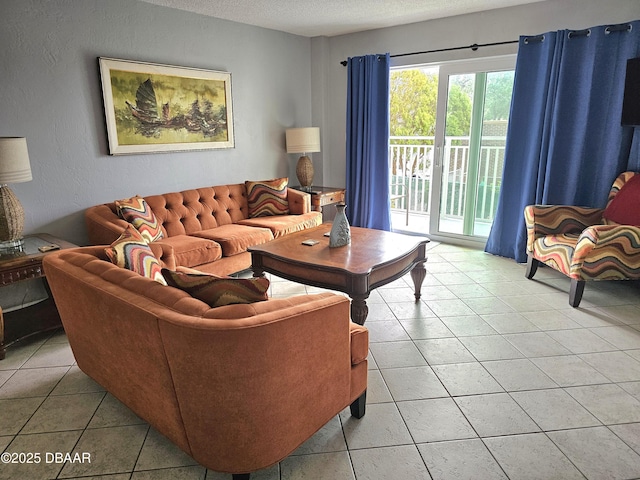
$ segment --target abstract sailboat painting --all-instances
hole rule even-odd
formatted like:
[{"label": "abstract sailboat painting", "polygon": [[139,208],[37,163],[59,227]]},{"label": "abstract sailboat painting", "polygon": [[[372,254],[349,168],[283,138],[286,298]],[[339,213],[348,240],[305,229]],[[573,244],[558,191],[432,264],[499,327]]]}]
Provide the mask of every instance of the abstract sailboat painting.
[{"label": "abstract sailboat painting", "polygon": [[232,104],[231,97],[231,74],[225,72],[104,58],[99,59],[110,155],[141,153],[198,150],[234,147]]}]

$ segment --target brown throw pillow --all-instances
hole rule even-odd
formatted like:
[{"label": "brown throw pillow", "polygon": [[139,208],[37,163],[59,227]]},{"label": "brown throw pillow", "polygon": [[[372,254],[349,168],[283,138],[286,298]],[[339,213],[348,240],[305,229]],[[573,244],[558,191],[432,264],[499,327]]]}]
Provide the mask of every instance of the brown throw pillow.
[{"label": "brown throw pillow", "polygon": [[269,286],[269,280],[265,278],[242,278],[220,277],[204,274],[186,273],[162,269],[163,275],[169,285],[187,292],[193,297],[205,302],[212,307],[216,307],[233,304],[246,304],[269,299],[267,293]]}]

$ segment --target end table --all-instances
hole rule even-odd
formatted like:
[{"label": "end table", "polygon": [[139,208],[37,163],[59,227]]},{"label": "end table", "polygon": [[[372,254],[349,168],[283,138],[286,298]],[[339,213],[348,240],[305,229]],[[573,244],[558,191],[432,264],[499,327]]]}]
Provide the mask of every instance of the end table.
[{"label": "end table", "polygon": [[[345,200],[346,189],[342,188],[318,186],[313,186],[308,189],[307,187],[295,186],[291,188],[303,191],[311,195],[311,200],[312,210],[323,212],[323,217],[325,217],[322,207],[346,201]],[[332,219],[335,214],[330,216]]]},{"label": "end table", "polygon": [[4,359],[7,346],[25,337],[60,327],[61,321],[51,295],[42,266],[42,258],[51,252],[41,252],[38,248],[53,244],[58,245],[60,249],[75,248],[77,245],[44,233],[25,236],[24,249],[19,252],[8,254],[0,254],[0,287],[30,279],[43,278],[45,288],[48,294],[48,298],[34,305],[8,312],[0,313],[0,360]]}]

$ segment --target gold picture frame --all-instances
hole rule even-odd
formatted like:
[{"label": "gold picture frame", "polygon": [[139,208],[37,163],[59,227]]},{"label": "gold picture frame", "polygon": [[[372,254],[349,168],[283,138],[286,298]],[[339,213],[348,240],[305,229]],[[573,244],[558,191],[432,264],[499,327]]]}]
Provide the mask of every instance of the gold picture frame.
[{"label": "gold picture frame", "polygon": [[225,72],[99,57],[99,62],[110,155],[116,155],[229,148],[234,148],[233,116],[231,90],[231,73]]}]

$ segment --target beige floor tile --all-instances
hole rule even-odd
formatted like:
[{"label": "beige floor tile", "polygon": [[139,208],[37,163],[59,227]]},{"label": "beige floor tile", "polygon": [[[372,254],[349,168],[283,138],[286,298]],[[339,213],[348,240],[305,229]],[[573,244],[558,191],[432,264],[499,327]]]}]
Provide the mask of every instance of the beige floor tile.
[{"label": "beige floor tile", "polygon": [[105,395],[104,391],[95,393],[78,394],[59,396],[49,396],[42,404],[23,428],[21,433],[39,433],[72,430],[81,430],[86,427]]},{"label": "beige floor tile", "polygon": [[456,396],[503,392],[504,390],[486,370],[479,362],[466,363],[439,365],[432,366],[434,371],[448,391],[450,395]]},{"label": "beige floor tile", "polygon": [[[581,328],[582,329],[562,330],[546,332],[549,336],[566,348],[572,353],[577,354],[611,351],[616,349],[612,344],[606,341],[600,336],[596,335],[592,330]],[[640,337],[640,332],[636,332],[638,333]]]},{"label": "beige floor tile", "polygon": [[512,344],[527,357],[537,357],[563,355],[570,354],[570,351],[565,348],[544,332],[530,332],[528,333],[508,334],[503,337]]},{"label": "beige floor tile", "polygon": [[623,352],[604,352],[600,353],[595,353],[578,355],[580,358],[588,363],[602,374],[612,381],[617,382],[640,381],[640,361],[637,360]]},{"label": "beige floor tile", "polygon": [[[44,480],[55,478],[64,467],[64,463],[58,462],[53,456],[49,462],[46,454],[57,452],[67,453],[72,451],[82,432],[81,430],[16,436],[10,445],[6,448],[5,453],[16,454],[22,453],[35,455],[30,458],[35,463],[4,463],[0,469],[0,480],[15,480],[19,479]],[[36,463],[35,454],[39,454],[41,460]]]},{"label": "beige floor tile", "polygon": [[452,333],[457,337],[466,336],[491,335],[496,335],[497,333],[491,326],[480,317],[475,315],[470,316],[459,316],[443,317],[442,320]]},{"label": "beige floor tile", "polygon": [[474,356],[478,361],[499,360],[522,358],[523,354],[509,342],[499,335],[491,335],[487,336],[478,336],[460,337],[459,339],[464,345]]},{"label": "beige floor tile", "polygon": [[640,423],[630,423],[632,424],[613,425],[608,427],[612,431],[622,440],[637,453],[640,453]]},{"label": "beige floor tile", "polygon": [[144,424],[145,422],[113,396],[107,393],[95,413],[87,428],[98,428]]},{"label": "beige floor tile", "polygon": [[540,429],[513,399],[506,393],[496,393],[498,394],[475,395],[455,398],[455,401],[480,437],[520,434],[540,431]]},{"label": "beige floor tile", "polygon": [[542,433],[486,438],[484,442],[510,479],[529,480],[555,479],[570,480],[584,480],[583,476],[556,446]]},{"label": "beige floor tile", "polygon": [[450,338],[454,336],[453,334],[439,318],[434,317],[432,318],[402,320],[401,318],[400,322],[405,330],[413,340],[443,338]]},{"label": "beige floor tile", "polygon": [[22,369],[14,373],[0,388],[0,399],[36,397],[47,395],[52,391],[55,386],[69,369],[69,367],[51,367],[46,368]]},{"label": "beige floor tile", "polygon": [[640,477],[640,456],[635,452],[606,427],[595,427],[585,429],[567,430],[548,433],[549,437],[564,453],[589,479],[606,478],[623,478],[628,479]]},{"label": "beige floor tile", "polygon": [[396,402],[400,401],[444,397],[448,396],[447,391],[429,366],[411,367],[387,369],[382,369],[381,373],[388,388],[393,398]]},{"label": "beige floor tile", "polygon": [[294,456],[288,457],[281,462],[281,479],[284,480],[312,479],[317,480],[333,480],[338,479],[351,480],[355,479],[347,451],[321,454]]},{"label": "beige floor tile", "polygon": [[471,362],[475,361],[475,357],[467,349],[459,339],[455,338],[437,338],[433,339],[417,340],[414,342],[425,358],[430,365]]},{"label": "beige floor tile", "polygon": [[384,380],[380,371],[376,369],[376,370],[368,370],[367,395],[367,404],[372,403],[382,403],[393,402],[393,398]]},{"label": "beige floor tile", "polygon": [[165,437],[153,428],[150,428],[148,433],[145,439],[134,469],[136,471],[166,468],[170,468],[197,465],[197,462],[182,451]]},{"label": "beige floor tile", "polygon": [[371,449],[355,450],[351,452],[351,459],[357,480],[371,480],[390,479],[394,478],[406,480],[423,480],[429,478],[429,473],[415,445],[406,445],[402,446],[386,447]]},{"label": "beige floor tile", "polygon": [[318,453],[325,453],[345,451],[347,450],[346,442],[344,436],[339,416],[335,416],[322,428],[293,452],[292,455],[304,455]]},{"label": "beige floor tile", "polygon": [[527,359],[513,359],[509,360],[486,361],[481,363],[485,368],[498,382],[506,391],[510,392],[514,391],[531,390],[551,388],[557,387],[557,384],[548,376],[537,367],[534,363]]},{"label": "beige floor tile", "polygon": [[[214,478],[213,475],[207,477],[207,472],[205,468],[201,466],[191,466],[189,467],[183,467],[159,469],[147,471],[135,471],[131,477],[131,480],[203,480],[206,478]],[[225,476],[225,480],[230,480],[231,476],[227,474]],[[111,480],[111,476],[103,478],[105,480]],[[124,480],[130,479],[127,476]]]},{"label": "beige floor tile", "polygon": [[71,366],[75,364],[75,359],[69,345],[64,343],[45,343],[27,360],[23,366],[23,368],[35,368],[57,366]]},{"label": "beige floor tile", "polygon": [[433,480],[498,480],[507,478],[503,471],[480,439],[452,441],[419,444],[418,448],[428,468]]},{"label": "beige floor tile", "polygon": [[640,422],[640,401],[628,393],[618,385],[610,384],[604,385],[593,385],[567,388],[566,391],[579,402],[603,423],[607,425],[622,423]]},{"label": "beige floor tile", "polygon": [[370,344],[370,350],[375,358],[377,364],[380,369],[389,368],[427,365],[426,361],[414,344],[413,342],[407,341],[402,342],[394,342],[374,343]]},{"label": "beige floor tile", "polygon": [[353,418],[347,409],[340,414],[347,445],[350,450],[355,449],[412,444],[413,440],[398,410],[397,404],[391,403],[367,405],[365,416],[360,419]]},{"label": "beige floor tile", "polygon": [[530,359],[532,362],[559,385],[563,387],[607,383],[611,381],[608,379],[579,357],[575,355],[558,356],[535,358]]},{"label": "beige floor tile", "polygon": [[398,402],[398,407],[415,443],[420,443],[473,438],[478,436],[473,428],[454,401],[450,398],[431,399],[402,402]]},{"label": "beige floor tile", "polygon": [[483,315],[482,319],[493,328],[496,332],[501,334],[512,333],[520,333],[525,332],[538,331],[539,329],[536,325],[528,320],[521,313],[502,313],[500,314],[493,314]]},{"label": "beige floor tile", "polygon": [[601,425],[599,421],[583,406],[562,389],[556,389],[516,392],[511,393],[512,397],[544,431],[593,426]]},{"label": "beige floor tile", "polygon": [[51,395],[63,395],[79,393],[87,393],[105,391],[103,387],[98,384],[83,372],[76,366],[72,366],[56,386],[51,393]]},{"label": "beige floor tile", "polygon": [[85,452],[91,454],[91,463],[66,464],[58,478],[69,478],[92,475],[101,475],[113,473],[132,472],[146,436],[149,429],[149,425],[133,425],[135,426],[117,427],[85,430],[73,451],[80,453]]},{"label": "beige floor tile", "polygon": [[0,436],[15,435],[19,433],[22,428],[29,420],[47,397],[34,397],[32,398],[6,399],[0,401],[0,432]]}]

